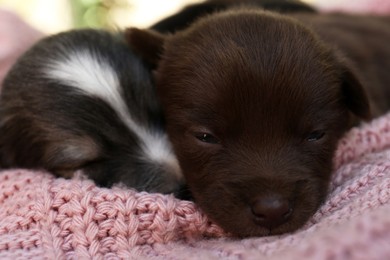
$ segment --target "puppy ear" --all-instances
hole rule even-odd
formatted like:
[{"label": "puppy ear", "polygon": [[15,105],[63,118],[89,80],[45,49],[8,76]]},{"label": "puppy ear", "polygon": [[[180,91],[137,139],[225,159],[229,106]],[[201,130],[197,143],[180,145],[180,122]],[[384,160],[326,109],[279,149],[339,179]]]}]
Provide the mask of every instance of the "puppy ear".
[{"label": "puppy ear", "polygon": [[165,40],[166,36],[162,34],[152,30],[145,30],[134,28],[129,28],[124,31],[124,36],[125,40],[132,50],[144,60],[151,69],[155,69],[156,68],[161,55],[163,51],[163,47]]},{"label": "puppy ear", "polygon": [[346,69],[342,76],[342,90],[345,102],[348,108],[353,114],[362,119],[367,120],[371,119],[371,114],[369,102],[367,95],[363,87],[360,82],[356,77],[351,71]]}]

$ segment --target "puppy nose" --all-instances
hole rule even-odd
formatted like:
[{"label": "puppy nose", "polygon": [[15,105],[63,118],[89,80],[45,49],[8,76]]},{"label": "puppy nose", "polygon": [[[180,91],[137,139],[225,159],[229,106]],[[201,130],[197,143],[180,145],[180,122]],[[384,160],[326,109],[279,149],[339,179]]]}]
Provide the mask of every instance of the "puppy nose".
[{"label": "puppy nose", "polygon": [[289,201],[278,196],[263,196],[261,197],[257,197],[251,207],[252,213],[255,217],[255,223],[259,225],[270,229],[278,226],[284,223],[289,219],[292,214],[293,210]]}]

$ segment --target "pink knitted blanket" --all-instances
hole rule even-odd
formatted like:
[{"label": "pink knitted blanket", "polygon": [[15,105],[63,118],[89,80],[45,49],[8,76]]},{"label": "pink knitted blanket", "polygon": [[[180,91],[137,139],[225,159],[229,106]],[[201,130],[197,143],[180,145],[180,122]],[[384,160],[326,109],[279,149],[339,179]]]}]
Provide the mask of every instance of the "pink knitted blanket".
[{"label": "pink knitted blanket", "polygon": [[87,258],[102,259],[141,259],[145,258],[172,259],[213,259],[217,258],[236,259],[390,259],[390,113],[382,117],[349,132],[340,143],[334,161],[334,172],[329,196],[325,203],[304,227],[294,233],[279,236],[238,240],[227,236],[215,225],[209,222],[206,216],[201,213],[192,202],[181,201],[167,195],[140,193],[119,187],[111,189],[97,188],[92,182],[78,177],[72,180],[56,179],[47,173],[22,170],[13,170],[0,172],[0,259],[83,259]]}]

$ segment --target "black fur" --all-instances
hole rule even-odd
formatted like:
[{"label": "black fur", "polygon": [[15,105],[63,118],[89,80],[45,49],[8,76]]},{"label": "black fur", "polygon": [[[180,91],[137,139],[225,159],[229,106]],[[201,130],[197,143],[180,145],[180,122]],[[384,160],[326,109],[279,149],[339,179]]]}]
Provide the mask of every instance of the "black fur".
[{"label": "black fur", "polygon": [[294,0],[211,0],[201,3],[185,6],[181,11],[171,15],[151,26],[151,29],[164,33],[173,32],[184,29],[199,18],[205,15],[243,5],[266,9],[282,13],[293,13],[300,12],[315,13],[316,11],[314,8],[302,2]]},{"label": "black fur", "polygon": [[[87,50],[100,59],[103,63],[107,63],[118,76],[124,99],[133,118],[138,124],[151,131],[164,135],[162,115],[155,93],[151,73],[131,51],[124,41],[121,35],[95,30],[82,30],[63,33],[42,40],[21,57],[5,79],[0,102],[0,165],[4,168],[14,167],[43,168],[60,176],[70,177],[74,171],[81,168],[92,179],[102,186],[109,186],[114,183],[120,182],[130,187],[153,192],[177,192],[182,181],[175,178],[172,172],[179,169],[171,169],[168,165],[147,160],[142,152],[141,141],[136,134],[127,128],[110,105],[98,97],[85,94],[59,81],[49,79],[42,73],[51,62],[71,55],[74,51]],[[68,151],[70,144],[72,149]]]}]

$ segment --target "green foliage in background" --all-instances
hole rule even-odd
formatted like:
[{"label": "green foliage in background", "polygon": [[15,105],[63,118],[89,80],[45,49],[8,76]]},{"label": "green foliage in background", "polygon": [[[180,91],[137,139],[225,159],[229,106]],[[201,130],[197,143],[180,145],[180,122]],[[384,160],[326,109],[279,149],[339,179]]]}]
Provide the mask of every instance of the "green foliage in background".
[{"label": "green foliage in background", "polygon": [[112,10],[119,8],[129,8],[129,1],[123,0],[70,0],[71,7],[74,24],[74,27],[78,28],[87,27],[107,28],[111,28],[116,27],[111,20],[111,16]]}]

